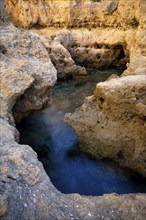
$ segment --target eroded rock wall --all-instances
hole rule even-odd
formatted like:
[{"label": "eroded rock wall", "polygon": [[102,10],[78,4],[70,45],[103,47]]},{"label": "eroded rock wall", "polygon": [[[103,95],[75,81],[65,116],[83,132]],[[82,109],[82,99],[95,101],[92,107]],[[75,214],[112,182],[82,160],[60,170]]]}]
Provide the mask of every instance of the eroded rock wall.
[{"label": "eroded rock wall", "polygon": [[[18,144],[19,135],[14,125],[14,121],[11,113],[11,109],[18,99],[18,106],[14,106],[21,112],[25,107],[25,112],[29,110],[33,102],[33,108],[35,109],[34,97],[32,97],[32,103],[29,102],[32,94],[38,95],[38,101],[40,96],[38,92],[44,89],[49,90],[53,85],[56,79],[56,71],[49,58],[47,51],[43,45],[38,35],[19,30],[11,26],[3,26],[1,29],[2,37],[0,54],[1,56],[1,82],[0,86],[1,92],[0,133],[0,195],[0,215],[2,220],[12,220],[17,219],[22,220],[35,219],[41,219],[45,220],[52,219],[69,220],[73,219],[77,220],[82,219],[116,219],[132,219],[145,220],[145,213],[146,194],[124,195],[120,196],[115,194],[105,195],[101,197],[84,197],[76,194],[68,195],[62,194],[55,189],[46,173],[42,165],[38,160],[37,156],[30,146]],[[24,94],[25,95],[20,100],[19,97]],[[26,103],[27,108],[22,104]],[[40,69],[37,65],[42,65]],[[36,43],[36,47],[32,46]],[[39,108],[37,104],[35,108]]]},{"label": "eroded rock wall", "polygon": [[[85,55],[88,48],[86,45],[90,45],[90,49],[94,47],[94,52],[96,49],[96,56],[99,55],[99,65],[97,60],[93,59],[98,67],[99,68],[105,62],[108,66],[108,62],[112,64],[116,59],[120,62],[116,62],[117,67],[120,68],[120,63],[126,65],[127,69],[125,70],[120,78],[112,79],[111,78],[106,82],[97,84],[94,94],[91,98],[87,98],[83,106],[76,110],[75,113],[66,115],[66,121],[76,132],[78,136],[81,149],[89,153],[94,157],[99,158],[111,158],[120,163],[121,165],[130,167],[144,176],[146,176],[146,138],[145,126],[146,104],[145,100],[146,90],[146,80],[145,76],[146,70],[146,52],[145,29],[137,27],[133,28],[131,24],[131,29],[125,31],[113,28],[114,29],[97,29],[82,33],[77,33],[73,35],[75,46],[71,50],[73,49],[73,55],[78,48],[84,52],[83,58],[88,55]],[[117,52],[114,47],[118,49],[121,45],[122,47],[121,51]],[[74,55],[79,57],[78,52]],[[81,45],[79,48],[79,40]],[[108,52],[106,58],[106,50]],[[91,56],[89,53],[89,59]],[[113,59],[110,58],[110,54]],[[92,58],[94,54],[92,53]]]},{"label": "eroded rock wall", "polygon": [[[0,44],[1,52],[1,68],[3,83],[1,85],[2,90],[10,92],[9,88],[8,86],[12,84],[17,84],[17,77],[19,81],[19,73],[21,78],[22,82],[25,86],[25,80],[23,83],[23,76],[31,79],[32,82],[29,89],[29,85],[24,94],[20,97],[17,103],[14,108],[15,115],[17,118],[21,117],[31,111],[35,109],[39,109],[48,102],[49,102],[49,98],[51,93],[51,89],[54,85],[57,79],[57,72],[50,59],[46,49],[41,42],[38,35],[34,33],[28,33],[24,31],[18,29],[10,25],[6,26],[5,25],[1,27],[1,40]],[[16,99],[20,95],[18,92],[18,96],[15,99],[8,96],[10,102],[12,103],[11,106],[14,105]],[[6,112],[6,108],[4,111],[2,104],[2,113]],[[8,81],[10,83],[7,85]],[[16,75],[13,74],[16,73]]]},{"label": "eroded rock wall", "polygon": [[5,0],[7,13],[14,23],[21,26],[26,27],[30,27],[34,25],[53,27],[59,28],[60,27],[86,27],[90,28],[97,27],[116,27],[121,28],[128,29],[132,26],[134,28],[141,27],[145,27],[146,23],[145,15],[145,0],[139,0],[137,1],[133,0],[129,0],[125,2],[125,0],[103,0],[99,1],[89,0],[54,0],[56,1],[48,0],[24,0],[20,1],[10,0]]},{"label": "eroded rock wall", "polygon": [[144,176],[146,176],[146,133],[145,128],[146,106],[145,98],[146,90],[146,80],[145,75],[133,75],[131,76],[124,76],[120,78],[112,79],[108,81],[101,83],[97,84],[94,94],[94,96],[86,98],[85,102],[75,113],[66,115],[66,120],[74,129],[78,136],[80,142],[80,146],[82,150],[90,154],[96,158],[111,158],[120,163],[121,165],[129,167],[140,173]]},{"label": "eroded rock wall", "polygon": [[76,64],[82,66],[92,68],[101,69],[99,68],[116,67],[126,69],[126,66],[129,61],[130,54],[132,49],[131,46],[131,42],[133,39],[132,35],[136,33],[136,31],[135,30],[129,31],[118,31],[117,33],[116,29],[108,30],[99,29],[95,29],[90,31],[86,29],[82,30],[79,30],[63,31],[56,36],[55,40],[63,45],[70,53],[72,57]]},{"label": "eroded rock wall", "polygon": [[[51,99],[52,88],[56,82],[57,78],[62,79],[66,79],[70,77],[78,80],[81,79],[86,79],[86,69],[82,67],[76,65],[67,49],[62,45],[58,42],[46,37],[41,37],[35,33],[20,30],[11,25],[2,25],[1,28],[0,50],[1,54],[1,63],[2,81],[3,83],[5,76],[6,78],[10,77],[10,87],[12,82],[11,79],[12,75],[8,73],[14,72],[24,74],[24,76],[29,76],[33,81],[29,89],[29,86],[26,91],[20,96],[13,108],[14,117],[18,121],[32,111],[35,110],[41,109],[42,107],[50,105]],[[12,102],[11,108],[13,105],[17,97],[14,99],[9,100]],[[1,83],[2,88],[6,88],[6,84]],[[7,111],[1,107],[3,114]],[[17,77],[13,77],[17,82]]]},{"label": "eroded rock wall", "polygon": [[65,48],[65,46],[59,42],[53,39],[52,40],[52,36],[50,37],[41,37],[42,42],[47,50],[48,53],[52,62],[54,65],[57,71],[57,75],[58,79],[64,80],[71,79],[83,80],[87,78],[87,72],[85,68],[77,65],[76,64],[68,50],[68,48]]}]

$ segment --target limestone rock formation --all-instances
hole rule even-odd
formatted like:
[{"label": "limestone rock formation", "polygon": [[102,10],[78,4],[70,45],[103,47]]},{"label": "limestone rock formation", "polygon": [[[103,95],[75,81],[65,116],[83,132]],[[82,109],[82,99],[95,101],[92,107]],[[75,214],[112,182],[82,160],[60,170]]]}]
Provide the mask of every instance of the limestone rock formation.
[{"label": "limestone rock formation", "polygon": [[70,52],[71,56],[77,65],[94,68],[99,68],[97,69],[111,67],[116,67],[125,69],[126,65],[129,61],[129,51],[131,51],[132,50],[131,45],[132,38],[132,34],[134,34],[137,32],[135,30],[127,31],[118,31],[117,33],[115,29],[109,30],[103,30],[97,29],[89,31],[90,30],[85,29],[84,30],[80,30],[62,31],[56,36],[55,40],[61,44]]},{"label": "limestone rock formation", "polygon": [[[89,30],[82,35],[83,31],[64,31],[53,39],[40,37],[36,34],[9,26],[3,25],[0,30],[1,82],[0,87],[1,91],[0,122],[0,155],[1,159],[0,172],[0,215],[2,220],[20,220],[37,219],[76,220],[83,219],[126,220],[145,220],[146,212],[146,194],[135,194],[123,195],[109,194],[98,197],[87,197],[76,194],[66,195],[60,193],[52,184],[37,156],[30,146],[18,144],[19,134],[15,127],[13,116],[18,120],[29,112],[42,107],[50,98],[52,88],[56,80],[57,76],[64,77],[71,71],[83,75],[86,71],[76,65],[79,57],[84,55],[84,60],[79,60],[81,65],[91,61],[90,57],[100,52],[100,63],[106,60],[110,63],[127,65],[128,69],[124,72],[121,78],[110,79],[106,82],[98,84],[94,94],[91,98],[87,98],[85,104],[72,115],[67,115],[67,120],[75,129],[83,146],[85,139],[87,142],[82,149],[91,153],[96,157],[111,157],[119,162],[136,170],[145,176],[145,161],[144,130],[145,116],[144,89],[145,79],[143,75],[145,68],[145,38],[144,29],[145,25],[144,6],[145,0],[103,0],[99,1],[91,0],[54,0],[26,0],[5,0],[7,13],[14,23],[23,27],[39,26],[70,27],[85,27]],[[62,56],[67,60],[67,66],[63,68],[62,63],[57,60]],[[109,60],[105,57],[107,49]],[[96,147],[92,140],[98,141]],[[95,58],[93,64],[99,64]],[[93,26],[100,29],[91,30]],[[112,61],[114,51],[116,53]],[[0,18],[4,21],[5,16]],[[60,53],[56,54],[59,48]],[[74,55],[75,63],[72,58]]]},{"label": "limestone rock formation", "polygon": [[[77,133],[80,143],[81,149],[89,153],[94,157],[99,158],[106,157],[111,158],[125,166],[130,167],[145,176],[146,176],[146,153],[145,113],[146,115],[145,108],[146,107],[145,98],[146,90],[145,92],[146,80],[144,75],[146,68],[146,54],[145,31],[144,29],[136,29],[131,27],[131,29],[126,31],[113,29],[97,29],[80,33],[77,31],[72,31],[72,37],[74,44],[69,46],[77,58],[84,59],[89,61],[90,57],[92,56],[94,63],[99,67],[105,63],[108,65],[116,65],[117,67],[124,66],[128,68],[122,74],[123,78],[107,80],[107,82],[98,84],[95,90],[94,96],[91,98],[87,98],[84,105],[73,114],[68,114],[66,117],[66,121]],[[94,57],[94,52],[90,52],[94,49],[96,56],[99,55],[99,63]],[[89,49],[90,54],[84,52]],[[99,54],[101,49],[103,53]],[[75,45],[75,51],[73,45]],[[122,94],[120,95],[119,90]]]},{"label": "limestone rock formation", "polygon": [[[145,31],[144,29],[132,29],[126,31],[111,29],[109,30],[105,29],[97,29],[89,31],[86,31],[82,34],[75,31],[72,34],[73,41],[76,47],[80,49],[76,55],[77,57],[79,56],[89,60],[91,56],[94,58],[94,53],[85,55],[85,50],[94,48],[94,52],[97,44],[96,55],[98,55],[98,51],[102,50],[102,56],[100,55],[99,63],[94,59],[95,64],[99,67],[105,63],[108,65],[108,62],[119,67],[123,65],[128,68],[123,73],[121,78],[108,81],[102,84],[97,85],[94,95],[91,99],[89,98],[90,101],[86,101],[84,105],[73,114],[67,114],[66,119],[67,123],[73,127],[79,138],[81,145],[81,149],[89,153],[96,158],[109,157],[117,161],[123,165],[130,167],[145,176],[146,176],[146,153],[145,113],[146,104],[145,99],[146,90],[145,92],[146,80],[144,75],[146,68],[146,54]],[[113,60],[110,60],[109,54],[106,58],[106,51],[109,51]],[[123,91],[123,96],[120,96],[119,91]],[[70,46],[70,47],[72,51],[72,46]]]},{"label": "limestone rock formation", "polygon": [[71,55],[67,49],[60,43],[55,40],[53,40],[48,37],[41,37],[41,39],[47,50],[51,60],[55,67],[57,71],[57,75],[58,79],[66,80],[69,79],[79,79],[83,80],[87,78],[86,76],[87,74],[85,67],[77,66],[71,56]]},{"label": "limestone rock formation", "polygon": [[[41,109],[45,105],[50,104],[50,98],[51,90],[55,83],[58,78],[65,79],[70,77],[80,79],[86,79],[86,72],[85,68],[76,65],[68,51],[59,43],[47,38],[41,37],[34,33],[30,32],[23,31],[16,28],[11,25],[7,26],[3,25],[1,29],[1,43],[0,47],[1,53],[1,63],[2,67],[1,70],[4,75],[2,75],[3,79],[5,75],[4,72],[8,74],[13,69],[14,72],[19,72],[25,76],[29,76],[33,79],[33,83],[31,84],[30,88],[28,87],[24,94],[21,95],[13,109],[15,118],[18,121],[25,116],[30,112],[35,109]],[[5,111],[2,109],[3,113]]]},{"label": "limestone rock formation", "polygon": [[[44,87],[46,90],[46,83],[43,83],[44,79],[47,81],[48,89],[54,84],[56,77],[56,71],[51,62],[45,49],[42,45],[38,35],[19,30],[12,26],[2,27],[1,31],[3,34],[1,46],[1,106],[0,125],[1,129],[0,136],[0,155],[1,159],[0,172],[0,191],[1,195],[0,208],[0,215],[2,220],[12,220],[17,219],[21,220],[36,219],[41,219],[45,220],[50,219],[67,220],[76,219],[74,220],[85,219],[123,219],[127,218],[131,220],[136,219],[141,220],[145,220],[145,213],[146,194],[132,194],[119,196],[115,194],[105,195],[101,197],[84,197],[76,194],[68,195],[61,194],[52,184],[42,165],[38,160],[36,153],[32,150],[30,146],[18,144],[19,135],[14,125],[14,122],[11,110],[13,106],[17,101],[15,108],[22,114],[23,109],[21,110],[19,104],[22,99],[20,100],[19,96],[24,95],[24,99],[21,107],[23,108],[23,104],[28,102],[28,108],[25,108],[25,111],[30,111],[29,98],[26,94],[29,89],[29,96],[34,93],[34,89],[36,89],[36,96],[40,97],[37,89],[41,91]],[[38,68],[37,63],[44,66],[42,66],[37,73]],[[47,65],[48,71],[44,73]],[[37,45],[33,48],[33,43]],[[36,101],[36,109],[38,107]],[[15,45],[15,51],[14,49],[13,45]],[[35,102],[33,107],[35,109]]]},{"label": "limestone rock formation", "polygon": [[99,27],[120,27],[126,29],[132,26],[135,28],[139,27],[145,27],[146,23],[145,15],[145,9],[144,5],[146,0],[139,0],[137,1],[133,0],[129,0],[125,2],[125,0],[102,0],[98,1],[94,0],[54,0],[56,1],[48,0],[33,0],[35,1],[29,0],[25,1],[25,0],[20,1],[12,0],[5,0],[7,13],[11,18],[15,24],[20,25],[24,27],[30,27],[34,25],[51,27],[53,26],[57,28],[62,27],[86,27],[90,28]]},{"label": "limestone rock formation", "polygon": [[145,93],[146,83],[144,75],[133,75],[131,76],[125,76],[120,78],[112,79],[102,83],[97,84],[94,94],[94,96],[86,98],[85,102],[75,113],[66,115],[66,120],[74,129],[78,136],[82,150],[90,154],[96,158],[111,158],[120,163],[121,165],[129,167],[146,176],[146,145],[145,147],[146,139],[145,122],[146,112]]},{"label": "limestone rock formation", "polygon": [[[33,110],[42,108],[42,106],[48,102],[52,86],[55,84],[57,78],[57,74],[56,70],[52,64],[46,49],[41,42],[38,35],[34,33],[25,32],[17,29],[12,26],[2,26],[1,31],[1,54],[2,58],[1,61],[2,69],[1,67],[3,81],[5,82],[1,84],[3,90],[3,94],[6,92],[5,87],[10,92],[8,86],[12,84],[17,84],[17,77],[19,81],[19,75],[22,82],[22,84],[27,91],[21,97],[19,91],[17,96],[13,98],[8,95],[8,97],[12,103],[11,106],[15,103],[16,98],[20,97],[16,104],[14,109],[17,119],[23,115],[28,113]],[[31,84],[26,82],[25,86],[25,78],[31,81]],[[5,111],[3,108],[2,110],[4,113]],[[24,82],[22,81],[24,77]]]}]

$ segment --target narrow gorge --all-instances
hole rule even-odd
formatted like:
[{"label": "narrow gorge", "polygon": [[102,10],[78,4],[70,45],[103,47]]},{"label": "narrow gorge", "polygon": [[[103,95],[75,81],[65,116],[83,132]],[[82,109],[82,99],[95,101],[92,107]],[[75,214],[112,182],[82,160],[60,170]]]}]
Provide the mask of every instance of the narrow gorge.
[{"label": "narrow gorge", "polygon": [[146,100],[146,30],[146,9],[145,0],[134,1],[116,0],[42,0],[28,1],[0,0],[0,7],[0,91],[0,116],[1,132],[0,151],[1,163],[0,190],[1,194],[0,205],[0,215],[2,220],[49,220],[91,219],[118,220],[145,220],[146,214]]}]

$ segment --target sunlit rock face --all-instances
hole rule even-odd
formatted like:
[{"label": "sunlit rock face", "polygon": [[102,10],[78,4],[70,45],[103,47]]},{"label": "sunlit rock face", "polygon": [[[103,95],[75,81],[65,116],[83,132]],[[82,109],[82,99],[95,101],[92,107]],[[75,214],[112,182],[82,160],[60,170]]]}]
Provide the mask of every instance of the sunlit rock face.
[{"label": "sunlit rock face", "polygon": [[25,1],[5,0],[7,12],[9,16],[15,23],[24,27],[30,27],[37,24],[43,26],[52,27],[52,26],[57,28],[62,27],[86,27],[90,28],[97,27],[118,27],[127,29],[131,26],[135,28],[139,26],[144,28],[144,22],[145,20],[144,15],[145,11],[144,6],[145,0],[141,0],[137,1],[133,0],[128,1],[122,0],[60,0],[54,0],[56,1],[48,0],[36,0],[32,1],[32,0]]}]

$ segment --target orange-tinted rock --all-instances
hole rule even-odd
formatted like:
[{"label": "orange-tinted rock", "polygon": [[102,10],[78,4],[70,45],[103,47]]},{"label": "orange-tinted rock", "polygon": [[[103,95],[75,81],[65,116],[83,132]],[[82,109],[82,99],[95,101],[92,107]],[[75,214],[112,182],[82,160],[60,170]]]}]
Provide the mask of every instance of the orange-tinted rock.
[{"label": "orange-tinted rock", "polygon": [[14,23],[21,26],[26,27],[30,27],[36,25],[59,28],[60,27],[90,27],[88,28],[97,27],[120,27],[128,30],[131,26],[135,28],[139,26],[144,28],[146,24],[145,13],[145,9],[144,5],[146,0],[137,0],[139,1],[131,0],[127,1],[123,0],[103,0],[99,1],[87,0],[81,1],[83,0],[54,0],[56,1],[48,0],[33,0],[24,1],[5,0],[7,13]]}]

